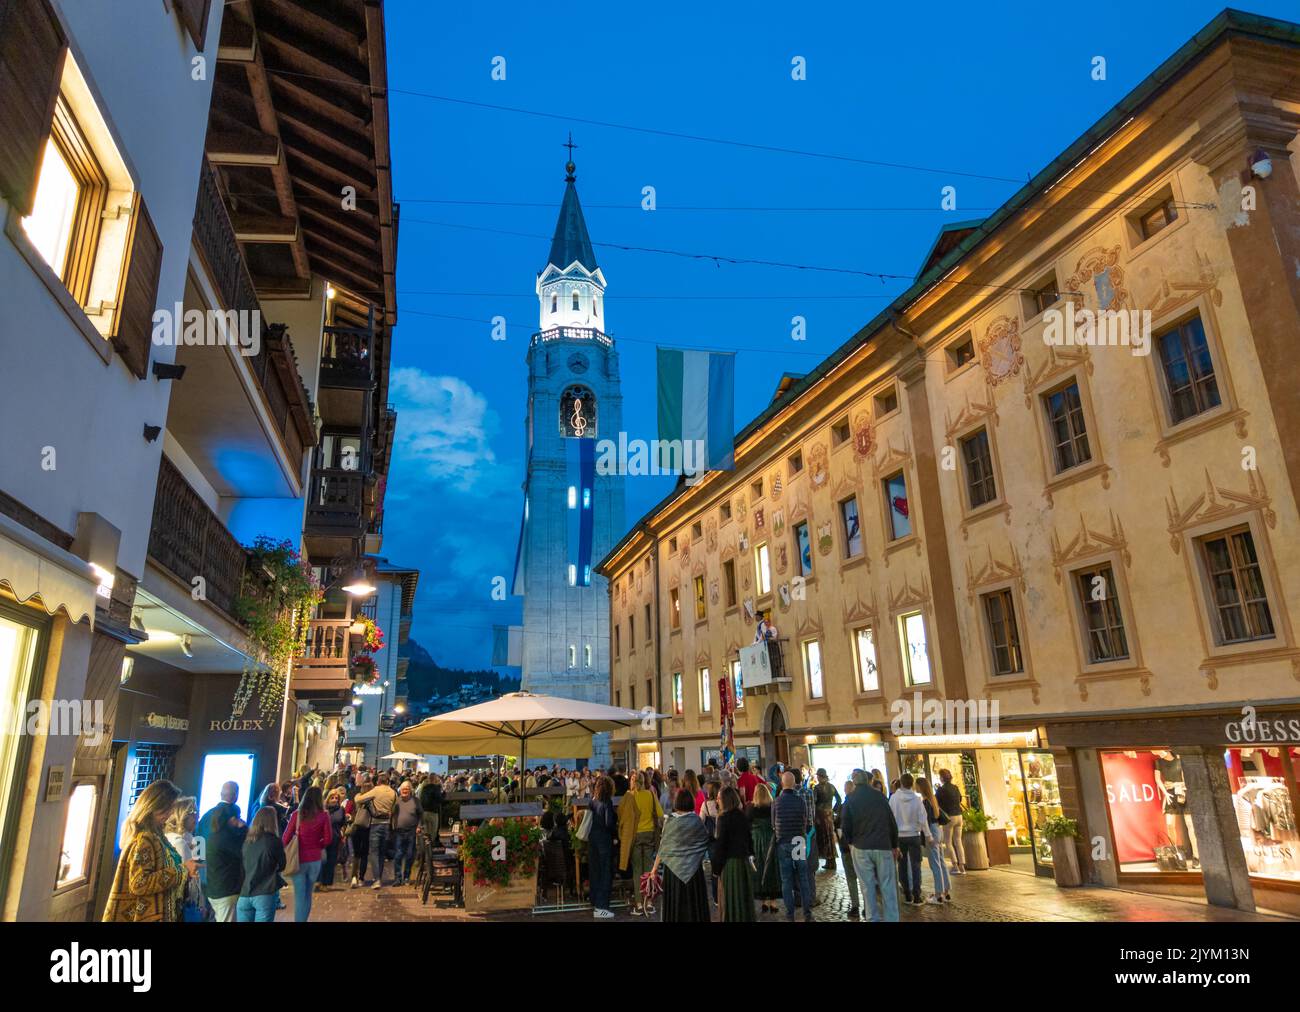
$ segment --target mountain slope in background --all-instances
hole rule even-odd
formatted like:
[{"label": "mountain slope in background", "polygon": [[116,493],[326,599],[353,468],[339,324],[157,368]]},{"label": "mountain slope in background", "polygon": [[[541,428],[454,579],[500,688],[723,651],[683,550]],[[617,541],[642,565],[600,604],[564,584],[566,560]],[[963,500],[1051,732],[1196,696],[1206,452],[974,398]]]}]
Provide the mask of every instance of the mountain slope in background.
[{"label": "mountain slope in background", "polygon": [[399,650],[399,656],[409,658],[407,674],[407,698],[414,700],[425,700],[457,691],[462,685],[469,684],[481,685],[497,694],[518,691],[520,684],[518,677],[502,676],[491,670],[468,671],[441,667],[417,641],[411,638]]}]

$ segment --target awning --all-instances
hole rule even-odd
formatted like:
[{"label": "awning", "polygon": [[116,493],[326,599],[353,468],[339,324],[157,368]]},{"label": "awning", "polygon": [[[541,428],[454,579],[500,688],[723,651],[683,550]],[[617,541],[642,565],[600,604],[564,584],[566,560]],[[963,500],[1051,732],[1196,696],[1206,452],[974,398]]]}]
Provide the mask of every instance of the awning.
[{"label": "awning", "polygon": [[55,546],[7,516],[0,514],[0,582],[20,603],[40,605],[50,615],[62,610],[75,624],[86,620],[93,628],[98,577],[87,562]]}]

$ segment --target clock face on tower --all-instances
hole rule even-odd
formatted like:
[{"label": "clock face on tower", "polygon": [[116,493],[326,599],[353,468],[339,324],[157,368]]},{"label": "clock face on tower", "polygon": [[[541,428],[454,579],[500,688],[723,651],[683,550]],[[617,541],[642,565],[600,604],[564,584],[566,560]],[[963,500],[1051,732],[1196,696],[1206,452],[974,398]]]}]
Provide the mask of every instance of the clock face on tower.
[{"label": "clock face on tower", "polygon": [[588,368],[588,361],[586,356],[580,352],[576,352],[568,358],[567,365],[571,372],[579,374],[585,373]]}]

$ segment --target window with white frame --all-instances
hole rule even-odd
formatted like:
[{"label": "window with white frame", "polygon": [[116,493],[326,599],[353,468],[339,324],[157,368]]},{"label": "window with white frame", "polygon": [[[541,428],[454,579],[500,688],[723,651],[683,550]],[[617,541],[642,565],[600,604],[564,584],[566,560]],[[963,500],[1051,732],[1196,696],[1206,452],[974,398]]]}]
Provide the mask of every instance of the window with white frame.
[{"label": "window with white frame", "polygon": [[854,655],[859,691],[866,693],[879,692],[880,686],[877,652],[873,628],[869,625],[856,628],[852,634]]},{"label": "window with white frame", "polygon": [[816,639],[809,639],[804,641],[803,648],[807,691],[810,699],[824,699],[824,686],[820,642]]},{"label": "window with white frame", "polygon": [[904,662],[905,683],[909,686],[921,686],[933,684],[933,677],[926,625],[923,613],[919,610],[902,614],[898,618],[898,631],[900,647]]}]

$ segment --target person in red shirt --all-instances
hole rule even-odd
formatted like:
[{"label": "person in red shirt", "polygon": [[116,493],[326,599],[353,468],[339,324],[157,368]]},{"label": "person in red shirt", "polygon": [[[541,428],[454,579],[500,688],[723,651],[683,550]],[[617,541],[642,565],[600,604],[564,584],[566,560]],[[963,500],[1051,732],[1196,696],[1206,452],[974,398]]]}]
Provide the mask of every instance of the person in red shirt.
[{"label": "person in red shirt", "polygon": [[288,876],[293,886],[295,922],[307,922],[310,913],[314,888],[319,876],[323,855],[333,838],[331,819],[324,807],[321,788],[311,786],[305,793],[299,807],[290,818],[282,838],[286,849],[296,834],[298,839],[299,861],[298,871]]},{"label": "person in red shirt", "polygon": [[748,758],[742,756],[736,760],[736,770],[738,771],[737,786],[741,793],[746,806],[752,805],[754,789],[764,781],[761,777],[752,772]]}]

